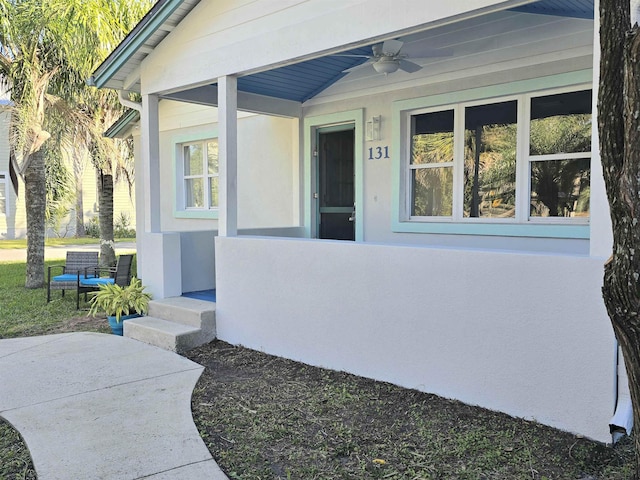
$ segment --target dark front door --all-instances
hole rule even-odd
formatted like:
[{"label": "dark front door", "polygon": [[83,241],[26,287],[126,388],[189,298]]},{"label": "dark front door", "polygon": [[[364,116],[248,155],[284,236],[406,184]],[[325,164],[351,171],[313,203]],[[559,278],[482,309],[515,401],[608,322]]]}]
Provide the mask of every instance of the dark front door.
[{"label": "dark front door", "polygon": [[325,239],[348,240],[355,240],[354,214],[354,129],[353,126],[341,130],[327,129],[318,131],[318,192],[319,206],[318,217],[319,223],[318,228],[319,238]]}]

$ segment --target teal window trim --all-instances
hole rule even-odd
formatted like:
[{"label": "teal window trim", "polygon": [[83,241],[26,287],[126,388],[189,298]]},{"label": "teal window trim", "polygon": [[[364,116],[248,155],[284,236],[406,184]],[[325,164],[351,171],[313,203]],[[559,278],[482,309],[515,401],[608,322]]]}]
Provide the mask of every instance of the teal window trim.
[{"label": "teal window trim", "polygon": [[461,103],[488,100],[516,95],[528,94],[565,87],[592,88],[593,78],[591,69],[574,72],[486,87],[397,101],[392,103],[392,217],[391,221],[392,231],[398,233],[450,234],[525,237],[590,239],[590,224],[549,222],[503,223],[487,221],[470,220],[455,222],[447,219],[429,220],[404,220],[403,206],[407,195],[403,180],[403,144],[408,134],[403,128],[403,117],[410,111],[441,106],[445,107]]},{"label": "teal window trim", "polygon": [[218,128],[212,128],[206,130],[190,133],[176,135],[171,138],[172,154],[173,186],[173,214],[174,218],[190,219],[219,219],[219,209],[187,209],[183,207],[182,191],[178,186],[183,180],[181,165],[181,145],[187,143],[209,140],[218,138]]},{"label": "teal window trim", "polygon": [[318,129],[341,125],[351,124],[355,126],[354,141],[355,195],[356,210],[355,221],[355,241],[360,242],[364,240],[364,217],[363,213],[364,197],[364,109],[357,109],[348,111],[304,118],[304,184],[303,188],[304,208],[303,212],[305,233],[306,237],[311,237],[312,231],[312,196],[312,169],[313,165],[312,156],[316,141],[315,134]]}]

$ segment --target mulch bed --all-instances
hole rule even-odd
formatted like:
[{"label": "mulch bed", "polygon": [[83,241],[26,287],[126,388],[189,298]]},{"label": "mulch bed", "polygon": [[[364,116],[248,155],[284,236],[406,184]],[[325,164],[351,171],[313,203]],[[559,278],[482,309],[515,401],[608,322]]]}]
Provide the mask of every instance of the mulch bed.
[{"label": "mulch bed", "polygon": [[194,391],[192,405],[195,423],[214,457],[231,479],[354,479],[377,478],[408,479],[628,479],[633,463],[633,446],[629,439],[613,448],[535,423],[412,390],[343,373],[313,367],[217,341],[190,351],[186,356],[207,367]]}]

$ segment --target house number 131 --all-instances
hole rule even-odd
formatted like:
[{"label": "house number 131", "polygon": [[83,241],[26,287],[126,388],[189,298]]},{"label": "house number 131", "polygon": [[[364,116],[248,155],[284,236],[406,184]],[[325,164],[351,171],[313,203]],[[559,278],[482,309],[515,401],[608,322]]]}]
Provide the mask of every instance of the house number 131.
[{"label": "house number 131", "polygon": [[388,159],[389,157],[388,146],[383,146],[385,147],[372,147],[368,149],[369,151],[369,155],[368,159],[371,160],[376,159],[383,159],[381,158]]}]

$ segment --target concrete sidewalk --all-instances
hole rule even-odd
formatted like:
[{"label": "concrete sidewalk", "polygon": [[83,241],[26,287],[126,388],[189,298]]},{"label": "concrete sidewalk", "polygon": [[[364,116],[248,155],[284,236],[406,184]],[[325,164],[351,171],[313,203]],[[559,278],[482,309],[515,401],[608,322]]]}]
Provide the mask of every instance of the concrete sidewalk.
[{"label": "concrete sidewalk", "polygon": [[[67,251],[100,251],[100,244],[90,244],[88,245],[76,245],[54,246],[45,246],[45,260],[65,259]],[[26,248],[21,249],[0,249],[0,262],[7,261],[26,262]],[[136,246],[136,242],[117,242],[114,249],[116,254],[135,252]]]},{"label": "concrete sidewalk", "polygon": [[211,456],[193,423],[191,412],[191,393],[204,367],[179,355],[123,337],[86,332],[0,340],[0,415],[10,422],[22,435],[30,451],[39,480],[98,479],[129,480],[146,478],[156,480],[228,480]]}]

